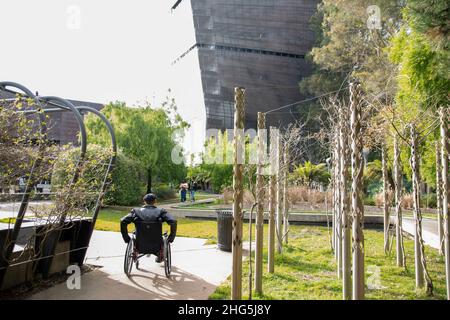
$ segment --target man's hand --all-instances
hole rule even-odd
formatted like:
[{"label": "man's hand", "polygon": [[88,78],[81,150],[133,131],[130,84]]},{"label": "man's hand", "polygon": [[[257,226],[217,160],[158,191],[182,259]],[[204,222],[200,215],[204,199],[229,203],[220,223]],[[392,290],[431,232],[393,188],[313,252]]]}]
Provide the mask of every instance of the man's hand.
[{"label": "man's hand", "polygon": [[174,239],[174,237],[170,236],[168,238],[168,242],[171,243],[173,243]]},{"label": "man's hand", "polygon": [[124,236],[123,238],[125,243],[129,243],[131,239],[128,235],[127,237]]}]

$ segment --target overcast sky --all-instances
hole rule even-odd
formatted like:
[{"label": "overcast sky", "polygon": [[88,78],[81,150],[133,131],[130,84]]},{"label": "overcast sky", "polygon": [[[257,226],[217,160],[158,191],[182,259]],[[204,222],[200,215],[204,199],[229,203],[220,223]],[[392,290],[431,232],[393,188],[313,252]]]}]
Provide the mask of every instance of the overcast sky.
[{"label": "overcast sky", "polygon": [[[192,17],[187,15],[175,17],[169,10],[176,0],[38,0],[0,0],[0,27],[1,31],[0,66],[0,80],[16,81],[34,91],[38,90],[40,95],[54,95],[73,99],[104,103],[116,100],[126,101],[131,106],[145,99],[157,105],[167,94],[167,90],[174,87],[174,78],[170,63],[194,42],[192,28],[184,27],[192,23]],[[198,121],[204,113],[203,108],[183,108],[183,102],[179,102],[181,113],[187,121],[196,121],[193,126],[204,125]]]}]

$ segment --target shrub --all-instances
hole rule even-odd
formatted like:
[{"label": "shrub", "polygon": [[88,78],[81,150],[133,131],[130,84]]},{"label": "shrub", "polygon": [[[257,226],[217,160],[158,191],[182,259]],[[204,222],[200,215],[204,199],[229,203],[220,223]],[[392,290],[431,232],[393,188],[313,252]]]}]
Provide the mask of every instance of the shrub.
[{"label": "shrub", "polygon": [[[303,186],[293,186],[288,188],[288,197],[290,205],[295,205],[301,203],[308,203],[312,205],[323,204],[325,201],[326,192],[308,188]],[[331,191],[328,195],[328,199],[331,200],[332,194]]]},{"label": "shrub", "polygon": [[174,189],[167,184],[159,184],[153,187],[153,191],[156,195],[158,199],[166,200],[168,199],[172,199],[176,197],[176,193]]},{"label": "shrub", "polygon": [[[425,194],[421,196],[421,206],[425,208],[425,207],[432,208],[436,208],[437,206],[437,197],[435,193],[428,193],[430,194]],[[427,205],[428,203],[428,207]]]},{"label": "shrub", "polygon": [[222,194],[223,196],[222,201],[223,199],[223,204],[228,205],[226,204],[232,203],[233,199],[233,190],[230,188],[224,188]]},{"label": "shrub", "polygon": [[[384,205],[384,197],[383,192],[380,192],[376,194],[373,199],[374,201],[374,205],[375,205],[379,208],[383,207]],[[388,201],[389,205],[392,205],[392,203],[394,196],[393,192],[390,189],[388,192]]]},{"label": "shrub", "polygon": [[404,193],[402,199],[402,208],[405,209],[413,209],[413,195],[409,193]]},{"label": "shrub", "polygon": [[375,201],[373,197],[365,197],[364,200],[364,205],[371,206],[375,206]]},{"label": "shrub", "polygon": [[130,158],[119,152],[112,173],[112,182],[106,193],[104,201],[105,204],[126,206],[140,204],[142,201],[142,197],[146,190],[146,172],[142,165],[138,162]]}]

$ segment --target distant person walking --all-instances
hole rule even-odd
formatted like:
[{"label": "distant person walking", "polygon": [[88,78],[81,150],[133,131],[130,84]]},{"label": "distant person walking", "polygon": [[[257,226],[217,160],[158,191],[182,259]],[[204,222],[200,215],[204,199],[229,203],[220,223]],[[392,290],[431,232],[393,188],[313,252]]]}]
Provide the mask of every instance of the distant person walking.
[{"label": "distant person walking", "polygon": [[189,184],[190,198],[191,202],[195,202],[195,193],[197,190],[197,183],[191,181]]},{"label": "distant person walking", "polygon": [[180,190],[181,202],[185,202],[186,200],[186,196],[188,188],[188,184],[184,181],[180,184]]}]

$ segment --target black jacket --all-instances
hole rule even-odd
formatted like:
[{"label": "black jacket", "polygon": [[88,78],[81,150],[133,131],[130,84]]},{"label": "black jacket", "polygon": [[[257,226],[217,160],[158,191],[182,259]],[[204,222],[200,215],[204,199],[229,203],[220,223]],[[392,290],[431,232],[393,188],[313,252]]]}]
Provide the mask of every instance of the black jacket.
[{"label": "black jacket", "polygon": [[156,207],[151,205],[146,205],[140,208],[136,208],[132,209],[130,213],[126,216],[121,219],[121,233],[123,238],[125,242],[129,242],[130,240],[127,227],[129,223],[135,223],[141,221],[156,221],[167,222],[170,226],[170,234],[168,239],[171,243],[175,239],[177,226],[177,222],[165,209]]}]

